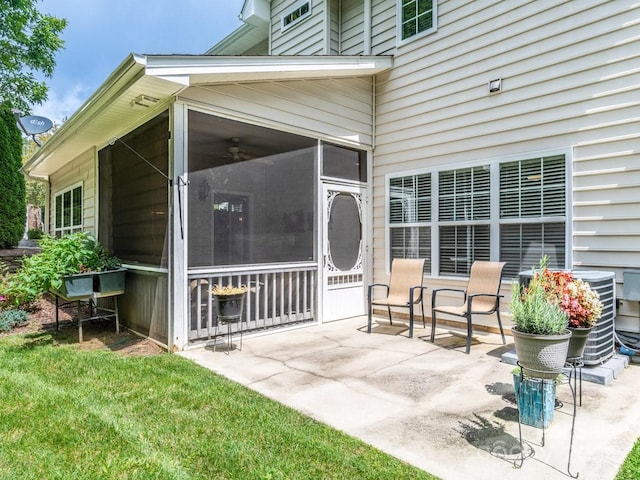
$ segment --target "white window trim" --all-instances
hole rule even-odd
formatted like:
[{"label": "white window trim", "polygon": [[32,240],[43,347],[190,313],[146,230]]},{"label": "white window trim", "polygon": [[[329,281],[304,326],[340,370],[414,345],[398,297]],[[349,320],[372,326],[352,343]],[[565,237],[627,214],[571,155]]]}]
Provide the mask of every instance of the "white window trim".
[{"label": "white window trim", "polygon": [[402,0],[396,0],[396,46],[400,47],[409,43],[437,32],[438,28],[438,0],[433,0],[433,22],[432,27],[422,32],[417,33],[405,39],[402,39]]},{"label": "white window trim", "polygon": [[[281,31],[285,31],[304,21],[306,19],[310,17],[313,9],[312,0],[304,0],[298,2],[293,6],[285,13],[281,17],[280,23],[281,27]],[[308,11],[286,25],[284,24],[285,18],[293,13],[297,10],[301,8],[305,4],[309,5]]]},{"label": "white window trim", "polygon": [[53,231],[54,235],[59,232],[63,235],[77,231],[82,231],[84,224],[84,214],[81,214],[80,223],[79,225],[73,225],[66,227],[65,226],[58,228],[56,224],[57,212],[57,198],[64,195],[66,193],[80,187],[82,188],[82,209],[84,209],[84,199],[85,191],[82,180],[80,181],[54,193],[53,196]]},{"label": "white window trim", "polygon": [[[461,280],[460,276],[439,275],[440,268],[439,257],[440,251],[438,229],[440,223],[438,215],[438,199],[437,194],[438,176],[441,171],[445,171],[476,167],[483,165],[489,165],[491,169],[492,183],[499,174],[499,164],[508,162],[524,160],[531,158],[565,155],[566,190],[565,233],[565,256],[567,268],[572,268],[573,263],[572,248],[572,193],[573,189],[572,180],[572,171],[573,157],[571,148],[563,148],[526,152],[505,156],[454,164],[446,164],[432,167],[399,171],[385,174],[385,202],[384,261],[386,274],[390,275],[390,253],[391,241],[390,236],[391,224],[389,220],[390,188],[390,182],[392,178],[431,173],[432,189],[432,212],[430,224],[431,230],[431,272],[428,278],[435,278],[455,280]],[[490,254],[492,260],[496,260],[499,255],[500,231],[500,225],[506,221],[499,219],[499,212],[493,212],[489,221],[490,229]],[[499,209],[499,201],[493,196],[499,196],[499,189],[491,188],[491,208]],[[535,222],[539,219],[520,219],[518,223]]]}]

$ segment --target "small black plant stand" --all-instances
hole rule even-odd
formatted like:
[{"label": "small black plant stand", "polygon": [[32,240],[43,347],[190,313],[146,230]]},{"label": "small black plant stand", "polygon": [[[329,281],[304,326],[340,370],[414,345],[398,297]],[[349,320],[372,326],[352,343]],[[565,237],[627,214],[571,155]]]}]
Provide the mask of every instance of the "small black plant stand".
[{"label": "small black plant stand", "polygon": [[[575,420],[577,412],[576,391],[575,385],[576,379],[576,369],[580,367],[580,398],[581,396],[581,362],[577,359],[566,364],[565,368],[571,368],[568,384],[573,398],[573,411],[567,465],[567,474],[572,478],[578,478],[579,473],[571,474],[571,460],[573,440],[574,436]],[[518,410],[518,422],[520,453],[520,459],[514,462],[514,468],[521,468],[525,460],[522,436],[522,424],[520,416],[519,397],[519,391],[516,391],[516,406]],[[535,373],[543,374],[547,377],[549,373],[559,375],[564,371],[541,371],[532,369],[528,366],[527,369]],[[542,435],[541,446],[545,447],[545,429],[544,408],[542,408]],[[523,385],[524,379],[523,369],[518,361],[517,363],[520,368],[521,381],[519,385]],[[548,394],[546,389],[542,389],[543,395]],[[574,381],[573,386],[571,380],[572,376]],[[543,397],[543,405],[545,400]]]}]

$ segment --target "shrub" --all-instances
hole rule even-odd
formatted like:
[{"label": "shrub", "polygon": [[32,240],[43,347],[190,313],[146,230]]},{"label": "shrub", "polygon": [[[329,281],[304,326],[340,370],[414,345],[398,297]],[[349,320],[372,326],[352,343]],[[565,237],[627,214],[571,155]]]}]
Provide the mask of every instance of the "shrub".
[{"label": "shrub", "polygon": [[22,138],[16,123],[15,117],[7,104],[3,102],[0,106],[0,173],[0,206],[0,248],[10,248],[18,244],[23,235],[26,216],[25,183],[24,177],[20,170],[22,163]]},{"label": "shrub", "polygon": [[15,310],[7,310],[0,312],[0,331],[9,331],[14,327],[23,325],[27,323],[28,319],[28,313],[23,310]]},{"label": "shrub", "polygon": [[42,230],[34,228],[35,229],[29,229],[27,232],[27,238],[31,240],[37,240],[42,238],[43,234]]}]

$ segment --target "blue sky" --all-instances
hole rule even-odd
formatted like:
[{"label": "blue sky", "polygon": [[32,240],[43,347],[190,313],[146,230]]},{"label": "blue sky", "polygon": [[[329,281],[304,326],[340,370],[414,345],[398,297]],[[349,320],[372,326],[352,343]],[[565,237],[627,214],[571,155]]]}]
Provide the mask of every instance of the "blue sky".
[{"label": "blue sky", "polygon": [[45,104],[33,106],[32,114],[47,117],[59,124],[63,118],[71,116],[82,104],[107,78],[110,74],[130,53],[145,54],[201,54],[242,24],[238,18],[244,0],[40,0],[37,7],[40,12],[67,19],[68,25],[62,35],[66,47],[56,56],[56,68],[53,77],[45,80],[49,87],[49,99]]}]

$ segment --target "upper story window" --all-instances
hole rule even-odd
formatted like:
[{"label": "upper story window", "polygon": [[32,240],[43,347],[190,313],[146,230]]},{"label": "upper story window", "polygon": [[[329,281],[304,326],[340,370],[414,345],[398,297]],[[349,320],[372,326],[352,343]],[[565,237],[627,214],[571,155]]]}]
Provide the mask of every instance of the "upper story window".
[{"label": "upper story window", "polygon": [[55,218],[54,233],[56,237],[61,237],[67,234],[77,232],[82,230],[82,184],[76,185],[60,192],[55,195]]},{"label": "upper story window", "polygon": [[298,4],[291,10],[282,17],[282,30],[289,28],[296,24],[300,22],[311,14],[311,0],[308,0]]},{"label": "upper story window", "polygon": [[436,29],[437,0],[399,0],[398,26],[399,30],[400,40],[402,42],[419,34],[425,34]]}]

